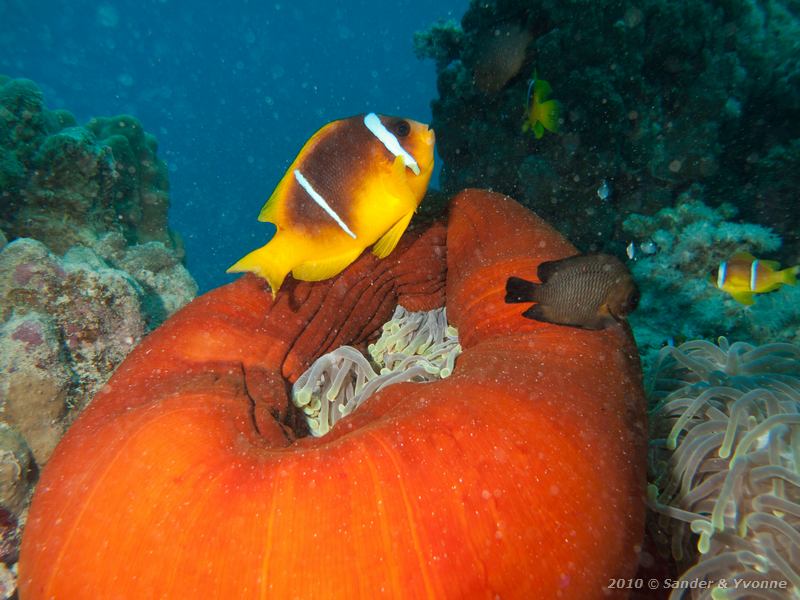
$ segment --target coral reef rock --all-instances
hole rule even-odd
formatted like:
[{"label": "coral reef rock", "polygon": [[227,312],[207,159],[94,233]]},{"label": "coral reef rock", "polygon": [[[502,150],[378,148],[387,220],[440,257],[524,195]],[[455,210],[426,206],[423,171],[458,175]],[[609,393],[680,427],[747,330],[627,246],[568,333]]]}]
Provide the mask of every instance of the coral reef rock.
[{"label": "coral reef rock", "polygon": [[[800,31],[796,8],[786,0],[763,3],[734,0],[730,2],[599,1],[578,3],[555,0],[488,0],[471,3],[460,24],[440,23],[414,37],[417,54],[437,61],[439,98],[433,102],[433,122],[443,163],[442,186],[448,194],[466,187],[487,187],[514,196],[559,227],[583,250],[608,248],[628,211],[651,213],[670,203],[691,184],[703,184],[707,197],[739,206],[743,219],[772,227],[787,240],[782,258],[788,262],[800,249],[795,233],[800,225],[800,213],[794,210],[800,165],[800,48],[794,43]],[[534,74],[552,84],[553,94],[563,105],[561,131],[538,140],[521,132],[529,82]],[[598,194],[606,180],[614,194]],[[506,48],[505,62],[497,58],[499,48]]]},{"label": "coral reef rock", "polygon": [[0,253],[0,415],[25,437],[39,465],[45,463],[69,419],[66,409],[80,409],[105,382],[113,370],[147,331],[190,300],[196,293],[196,284],[174,255],[156,242],[126,248],[120,234],[107,234],[98,245],[104,257],[89,248],[77,246],[69,250],[62,259],[55,256],[39,241],[24,238],[8,243]]},{"label": "coral reef rock", "polygon": [[166,164],[156,156],[157,144],[153,136],[145,132],[137,120],[129,116],[93,119],[86,127],[78,126],[73,116],[65,111],[52,111],[45,108],[42,93],[32,81],[0,77],[0,227],[8,238],[31,237],[44,243],[53,251],[61,255],[76,244],[91,246],[106,232],[120,232],[129,244],[159,241],[182,256],[182,243],[167,225],[168,193],[169,189]]},{"label": "coral reef rock", "polygon": [[0,77],[0,597],[9,597],[15,586],[15,563],[21,527],[33,484],[66,429],[141,338],[196,295],[198,287],[184,266],[182,243],[167,226],[168,185],[166,165],[156,156],[156,140],[132,117],[95,118],[82,128],[68,112],[46,110],[41,91],[29,80]]}]

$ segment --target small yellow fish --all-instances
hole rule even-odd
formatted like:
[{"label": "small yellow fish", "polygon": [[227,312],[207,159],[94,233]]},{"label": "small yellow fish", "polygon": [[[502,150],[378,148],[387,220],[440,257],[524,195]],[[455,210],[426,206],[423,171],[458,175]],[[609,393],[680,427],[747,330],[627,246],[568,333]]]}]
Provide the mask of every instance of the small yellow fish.
[{"label": "small yellow fish", "polygon": [[525,119],[522,126],[522,132],[532,131],[537,139],[542,138],[546,129],[556,134],[558,130],[561,111],[561,105],[556,99],[548,99],[552,91],[550,84],[546,81],[538,78],[536,73],[529,84],[526,104]]},{"label": "small yellow fish", "polygon": [[747,253],[741,253],[734,256],[729,260],[721,262],[714,274],[712,280],[716,287],[728,293],[739,303],[745,305],[752,305],[754,301],[754,295],[774,291],[782,285],[795,285],[800,266],[782,269],[777,261],[760,260]]},{"label": "small yellow fish", "polygon": [[329,123],[313,135],[301,150],[260,212],[259,221],[275,223],[277,233],[266,245],[248,254],[229,268],[227,272],[252,272],[268,281],[274,297],[289,272],[298,280],[317,281],[335,276],[350,264],[369,246],[373,245],[373,254],[383,259],[394,249],[425,194],[434,164],[435,134],[427,125],[406,119],[369,113]]}]

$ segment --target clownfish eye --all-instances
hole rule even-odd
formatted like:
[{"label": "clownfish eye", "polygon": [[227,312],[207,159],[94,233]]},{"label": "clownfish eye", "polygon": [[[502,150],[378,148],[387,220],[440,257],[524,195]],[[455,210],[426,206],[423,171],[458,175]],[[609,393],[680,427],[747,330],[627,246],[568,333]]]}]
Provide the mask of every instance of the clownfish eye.
[{"label": "clownfish eye", "polygon": [[402,137],[406,137],[410,133],[411,129],[410,125],[406,120],[401,120],[395,124],[393,129],[397,136]]}]

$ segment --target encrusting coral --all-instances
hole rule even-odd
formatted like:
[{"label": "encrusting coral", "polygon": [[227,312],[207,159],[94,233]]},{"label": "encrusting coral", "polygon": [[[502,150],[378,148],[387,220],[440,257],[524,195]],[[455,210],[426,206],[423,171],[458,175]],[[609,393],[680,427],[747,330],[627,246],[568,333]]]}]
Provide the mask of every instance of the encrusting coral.
[{"label": "encrusting coral", "polygon": [[0,249],[0,351],[0,417],[20,430],[41,467],[71,418],[66,409],[82,407],[147,330],[154,327],[195,296],[198,287],[182,264],[182,250],[177,237],[167,227],[168,184],[165,164],[157,157],[155,139],[132,117],[99,118],[80,128],[68,112],[46,110],[41,92],[32,81],[0,77],[0,224],[3,243]]},{"label": "encrusting coral", "polygon": [[448,325],[444,308],[420,312],[411,312],[398,305],[391,319],[383,325],[381,337],[367,348],[372,362],[353,346],[343,346],[318,358],[296,381],[292,390],[292,400],[305,414],[311,433],[317,436],[325,435],[338,421],[351,413],[373,394],[388,386],[402,381],[423,382],[446,378],[452,374],[456,358],[461,350],[456,329]]},{"label": "encrusting coral", "polygon": [[[660,514],[659,522],[672,539],[667,542],[680,567],[688,569],[680,576],[683,583],[700,580],[718,582],[710,589],[692,591],[693,598],[783,598],[800,596],[800,415],[800,346],[778,342],[757,347],[741,342],[731,344],[721,337],[718,346],[702,339],[663,349],[656,367],[651,396],[659,401],[651,413],[651,507]],[[671,598],[682,598],[683,589],[676,589]]]}]

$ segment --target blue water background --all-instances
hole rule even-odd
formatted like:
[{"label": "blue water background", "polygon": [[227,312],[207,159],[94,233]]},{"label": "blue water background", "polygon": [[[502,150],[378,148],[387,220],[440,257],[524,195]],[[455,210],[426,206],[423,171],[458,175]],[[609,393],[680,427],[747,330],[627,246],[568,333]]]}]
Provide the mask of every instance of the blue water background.
[{"label": "blue water background", "polygon": [[241,256],[266,242],[271,226],[255,221],[259,210],[301,146],[314,131],[333,119],[370,111],[397,114],[430,123],[430,101],[436,96],[434,64],[414,58],[412,34],[440,19],[460,19],[468,0],[408,0],[392,2],[349,0],[334,3],[310,0],[257,2],[234,0],[219,3],[162,1],[90,2],[46,2],[0,0],[0,74],[33,79],[43,90],[48,108],[66,108],[83,124],[93,117],[129,113],[141,120],[146,130],[158,137],[160,157],[169,165],[171,188],[170,225],[184,237],[190,269],[203,291],[234,279],[223,271]]}]

